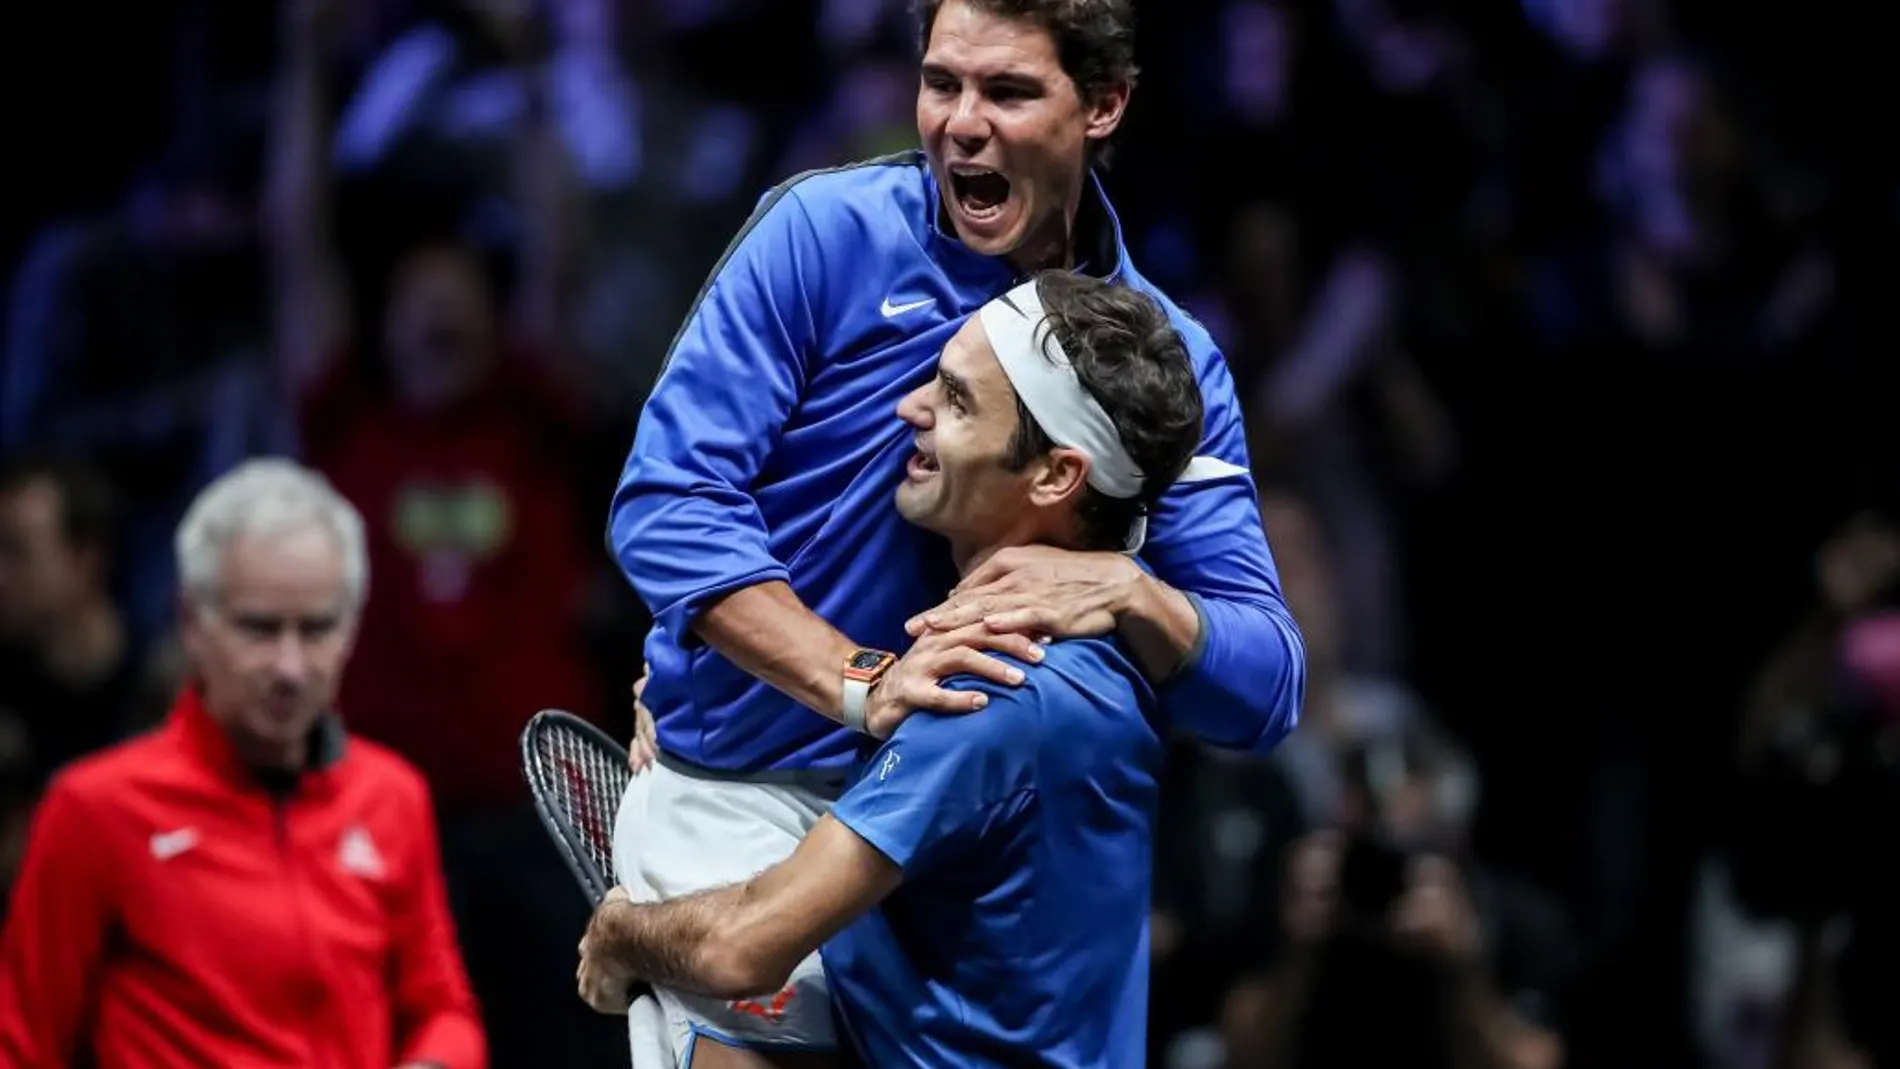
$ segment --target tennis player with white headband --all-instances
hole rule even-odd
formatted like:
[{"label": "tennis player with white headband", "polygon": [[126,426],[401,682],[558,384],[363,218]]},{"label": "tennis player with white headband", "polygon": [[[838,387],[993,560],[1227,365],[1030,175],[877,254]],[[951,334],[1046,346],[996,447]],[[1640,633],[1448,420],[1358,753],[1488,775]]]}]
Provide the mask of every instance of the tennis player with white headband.
[{"label": "tennis player with white headband", "polygon": [[[1021,407],[1019,427],[1029,430],[1040,428],[1051,444],[1076,449],[1090,459],[1087,485],[1110,499],[1131,503],[1142,497],[1146,482],[1144,473],[1123,444],[1116,426],[1093,393],[1083,386],[1070,359],[1049,326],[1034,279],[982,307],[978,317],[993,354],[1013,388]],[[1186,478],[1207,478],[1239,470],[1213,457],[1194,457],[1179,476]],[[1134,514],[1123,549],[1137,553],[1146,539],[1146,504]]]},{"label": "tennis player with white headband", "polygon": [[[864,764],[858,778],[787,859],[740,884],[639,905],[618,889],[596,914],[582,945],[580,994],[599,1010],[621,1012],[635,979],[721,1001],[784,991],[793,968],[819,947],[844,1041],[865,1065],[1049,1066],[1138,1066],[1145,1048],[1148,907],[1152,832],[1163,747],[1158,697],[1117,636],[1055,641],[1015,688],[957,676],[944,685],[987,695],[985,709],[965,717],[910,716]],[[1187,469],[1202,435],[1203,403],[1185,345],[1156,301],[1135,289],[1060,270],[1043,274],[986,305],[947,342],[935,378],[901,400],[897,414],[915,430],[916,449],[895,498],[904,519],[945,537],[962,572],[1006,547],[1041,543],[1083,550],[1138,549],[1148,508]]]}]

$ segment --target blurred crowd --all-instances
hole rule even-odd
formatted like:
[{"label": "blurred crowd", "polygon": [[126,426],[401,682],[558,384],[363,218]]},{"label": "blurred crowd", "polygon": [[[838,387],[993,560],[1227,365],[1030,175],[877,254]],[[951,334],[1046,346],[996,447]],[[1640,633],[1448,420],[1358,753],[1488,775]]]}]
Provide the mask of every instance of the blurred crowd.
[{"label": "blurred crowd", "polygon": [[[1182,0],[1140,4],[1142,80],[1106,181],[1142,270],[1207,324],[1224,348],[1246,404],[1267,529],[1311,662],[1303,725],[1266,761],[1181,745],[1170,763],[1157,858],[1150,1065],[1181,1069],[1283,1065],[1854,1067],[1900,1063],[1891,1013],[1899,895],[1878,853],[1900,801],[1900,458],[1890,447],[1889,258],[1900,187],[1859,116],[1854,10],[1843,0],[1775,7],[1683,0]],[[666,347],[723,247],[764,189],[796,172],[914,146],[915,24],[896,0],[154,0],[105,13],[84,5],[30,5],[10,14],[0,78],[14,143],[0,241],[0,881],[10,875],[39,784],[63,762],[154,723],[177,681],[170,533],[194,492],[248,455],[295,454],[321,469],[368,518],[373,590],[342,704],[350,725],[415,760],[436,794],[453,906],[499,1066],[611,1064],[621,1032],[572,997],[573,948],[587,908],[525,804],[514,739],[536,708],[565,707],[625,734],[646,617],[601,545],[608,494]]]}]

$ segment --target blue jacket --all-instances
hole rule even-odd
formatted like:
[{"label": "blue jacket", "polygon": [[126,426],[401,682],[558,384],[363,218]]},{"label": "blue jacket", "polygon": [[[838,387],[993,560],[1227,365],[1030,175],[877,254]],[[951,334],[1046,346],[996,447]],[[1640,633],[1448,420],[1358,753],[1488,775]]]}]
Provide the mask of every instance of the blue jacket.
[{"label": "blue jacket", "polygon": [[[1007,261],[977,254],[940,227],[938,186],[920,152],[912,152],[799,176],[770,191],[718,262],[675,341],[646,408],[612,504],[608,541],[621,567],[655,617],[644,653],[652,671],[643,698],[655,716],[662,749],[701,765],[733,772],[846,767],[857,760],[860,738],[735,667],[691,632],[696,613],[721,595],[764,581],[785,580],[808,607],[861,645],[902,651],[906,618],[941,601],[957,580],[943,540],[902,521],[891,500],[912,448],[913,431],[894,414],[899,399],[930,376],[942,347],[969,314],[1019,281]],[[1092,181],[1078,223],[1080,269],[1136,287],[1158,298],[1187,342],[1204,396],[1207,429],[1200,452],[1235,466],[1228,476],[1177,485],[1154,511],[1142,560],[1160,579],[1193,596],[1204,617],[1202,642],[1186,667],[1158,691],[1169,721],[1218,746],[1266,751],[1293,728],[1303,698],[1304,661],[1300,636],[1282,597],[1247,466],[1244,429],[1230,373],[1207,332],[1134,271],[1100,185]]]}]

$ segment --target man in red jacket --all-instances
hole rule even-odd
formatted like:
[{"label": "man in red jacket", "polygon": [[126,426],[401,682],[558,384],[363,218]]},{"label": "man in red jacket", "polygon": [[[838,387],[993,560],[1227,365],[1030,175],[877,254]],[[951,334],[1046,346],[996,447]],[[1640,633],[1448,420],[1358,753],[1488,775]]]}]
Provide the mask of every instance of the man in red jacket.
[{"label": "man in red jacket", "polygon": [[486,1047],[446,906],[430,799],[419,774],[390,751],[346,735],[330,707],[350,651],[367,580],[361,518],[320,476],[285,461],[247,462],[209,487],[190,508],[177,534],[182,636],[191,678],[160,729],[71,765],[53,780],[36,815],[0,947],[0,1067],[56,1069],[83,1063],[106,1069],[183,1066],[486,1069]]}]

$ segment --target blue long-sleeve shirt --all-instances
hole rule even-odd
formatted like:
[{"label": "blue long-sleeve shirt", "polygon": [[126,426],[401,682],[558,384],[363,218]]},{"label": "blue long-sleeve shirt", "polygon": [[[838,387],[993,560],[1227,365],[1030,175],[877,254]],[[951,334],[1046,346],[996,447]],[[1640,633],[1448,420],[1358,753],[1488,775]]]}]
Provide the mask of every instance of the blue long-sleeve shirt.
[{"label": "blue long-sleeve shirt", "polygon": [[[718,264],[679,334],[647,405],[612,505],[608,539],[617,561],[656,619],[644,649],[651,672],[643,699],[654,714],[662,749],[700,765],[731,772],[844,767],[857,760],[860,738],[737,668],[691,632],[697,612],[726,593],[781,579],[816,613],[861,645],[902,651],[905,619],[940,602],[956,581],[945,542],[902,521],[891,500],[913,446],[913,431],[894,414],[899,399],[933,374],[938,354],[965,317],[1019,281],[1008,262],[976,253],[939,228],[939,192],[920,152],[795,177],[767,194]],[[1092,182],[1078,221],[1083,270],[1142,289],[1159,300],[1188,344],[1203,394],[1207,428],[1200,452],[1231,464],[1228,474],[1175,486],[1155,509],[1142,558],[1160,579],[1192,596],[1203,616],[1202,641],[1188,664],[1159,690],[1167,719],[1218,746],[1265,751],[1293,728],[1304,692],[1304,657],[1263,532],[1232,378],[1208,333],[1134,271],[1100,186]]]}]

